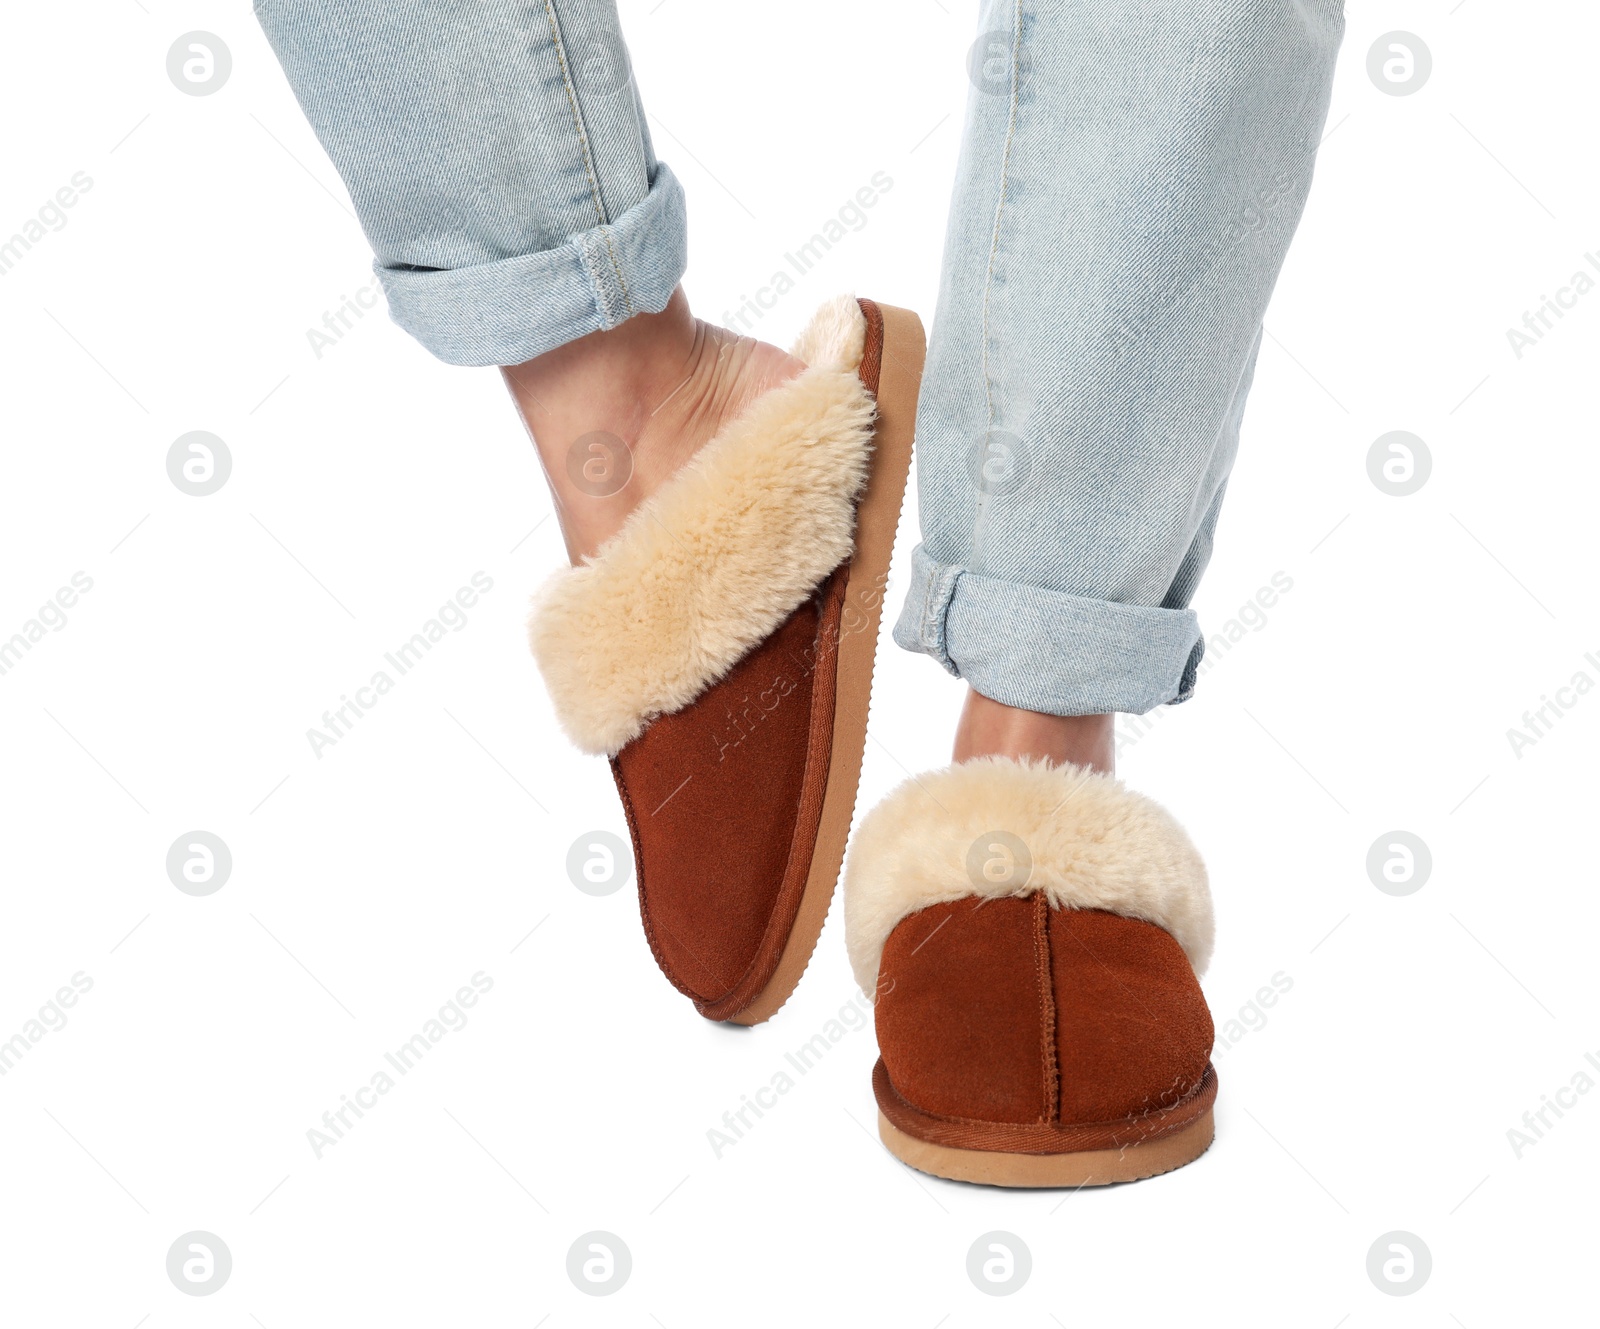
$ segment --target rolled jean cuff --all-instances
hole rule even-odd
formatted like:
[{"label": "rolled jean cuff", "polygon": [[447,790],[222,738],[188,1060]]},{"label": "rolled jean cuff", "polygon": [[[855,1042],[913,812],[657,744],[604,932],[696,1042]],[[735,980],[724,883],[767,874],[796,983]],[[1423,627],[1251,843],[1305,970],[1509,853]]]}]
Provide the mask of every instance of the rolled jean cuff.
[{"label": "rolled jean cuff", "polygon": [[930,655],[984,696],[1008,706],[1059,715],[1145,712],[1159,705],[1186,701],[1192,694],[1204,643],[1193,611],[1128,605],[1001,580],[933,560],[919,544],[913,553],[912,581],[893,636],[900,647]]},{"label": "rolled jean cuff", "polygon": [[467,366],[516,365],[586,334],[614,327],[637,314],[661,312],[687,267],[686,203],[682,187],[666,165],[659,163],[648,195],[614,221],[579,233],[555,249],[457,269],[437,270],[378,267],[394,321],[445,363]]}]

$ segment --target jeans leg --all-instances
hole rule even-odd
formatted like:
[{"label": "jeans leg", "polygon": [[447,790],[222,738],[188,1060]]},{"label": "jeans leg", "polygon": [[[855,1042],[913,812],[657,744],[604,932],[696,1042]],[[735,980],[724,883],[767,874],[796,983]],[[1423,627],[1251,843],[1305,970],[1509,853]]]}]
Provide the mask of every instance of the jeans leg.
[{"label": "jeans leg", "polygon": [[669,169],[655,159],[612,0],[258,0],[255,11],[309,120],[351,193],[395,321],[445,362],[467,365],[515,364],[589,332],[611,328],[638,313],[663,310],[687,263],[684,192]]},{"label": "jeans leg", "polygon": [[1342,0],[985,0],[942,276],[917,425],[922,536],[896,642],[931,655],[990,699],[1049,714],[1140,712],[1190,696],[1204,643],[1189,601],[1207,562],[1270,293],[1305,202],[1343,26]]}]

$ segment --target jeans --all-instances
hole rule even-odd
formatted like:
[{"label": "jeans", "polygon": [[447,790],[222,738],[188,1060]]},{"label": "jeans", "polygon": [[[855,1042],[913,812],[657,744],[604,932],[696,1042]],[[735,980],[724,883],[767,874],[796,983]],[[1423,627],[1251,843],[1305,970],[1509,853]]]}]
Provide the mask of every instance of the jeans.
[{"label": "jeans", "polygon": [[[1190,697],[1205,642],[1189,603],[1208,561],[1270,295],[1307,195],[1343,24],[1342,0],[985,0],[969,65],[970,92],[916,431],[921,536],[895,637],[1000,703],[1055,714],[1138,712]],[[395,320],[441,360],[464,365],[512,364],[666,304],[686,265],[685,193],[654,151],[612,0],[259,0],[256,12],[312,125],[350,191]]]}]

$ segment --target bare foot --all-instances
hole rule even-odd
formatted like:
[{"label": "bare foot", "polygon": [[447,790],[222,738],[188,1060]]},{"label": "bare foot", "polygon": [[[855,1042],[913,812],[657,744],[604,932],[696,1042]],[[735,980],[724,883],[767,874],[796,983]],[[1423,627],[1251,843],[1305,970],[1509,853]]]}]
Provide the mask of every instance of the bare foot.
[{"label": "bare foot", "polygon": [[1108,774],[1114,774],[1114,715],[1059,716],[1014,708],[989,699],[969,688],[956,736],[953,755],[956,762],[991,754],[1014,758],[1043,759],[1052,763],[1084,766]]},{"label": "bare foot", "polygon": [[502,372],[542,460],[555,500],[570,560],[574,563],[593,553],[620,529],[627,516],[729,421],[740,415],[759,396],[804,371],[805,365],[778,348],[695,319],[680,287],[662,313],[639,315],[612,330],[591,334]]}]

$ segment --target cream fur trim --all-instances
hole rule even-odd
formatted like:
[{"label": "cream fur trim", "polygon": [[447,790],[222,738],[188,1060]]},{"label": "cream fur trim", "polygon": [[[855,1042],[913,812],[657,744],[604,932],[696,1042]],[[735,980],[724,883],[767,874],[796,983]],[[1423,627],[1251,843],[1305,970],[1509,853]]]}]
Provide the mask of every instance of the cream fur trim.
[{"label": "cream fur trim", "polygon": [[857,375],[865,339],[865,318],[853,297],[841,296],[822,308],[794,346],[809,368],[804,373],[757,399],[634,513],[592,559],[554,575],[535,599],[529,640],[563,726],[579,749],[613,755],[641,732],[653,717],[685,707],[777,628],[852,551],[856,498],[867,478],[875,405]]},{"label": "cream fur trim", "polygon": [[[986,756],[914,778],[896,788],[864,818],[854,837],[844,875],[847,942],[855,979],[864,992],[875,991],[882,949],[895,926],[909,915],[933,905],[972,896],[1021,896],[1042,890],[1057,907],[1101,909],[1154,923],[1175,936],[1198,973],[1204,970],[1212,951],[1214,926],[1207,875],[1198,851],[1175,819],[1153,800],[1127,789],[1114,778],[1072,766],[1061,767]],[[1009,861],[1000,836],[1015,836],[1025,847],[1032,870],[1005,872]]]}]

